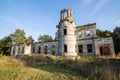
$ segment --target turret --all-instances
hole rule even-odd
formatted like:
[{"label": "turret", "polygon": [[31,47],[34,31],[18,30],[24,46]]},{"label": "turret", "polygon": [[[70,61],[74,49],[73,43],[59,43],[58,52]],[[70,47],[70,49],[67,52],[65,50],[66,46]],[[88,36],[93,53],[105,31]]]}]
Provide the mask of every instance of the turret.
[{"label": "turret", "polygon": [[75,56],[77,55],[75,47],[76,45],[76,41],[75,30],[76,28],[74,27],[76,27],[74,19],[72,16],[72,10],[67,8],[68,9],[63,9],[60,13],[60,21],[58,25],[57,26],[58,29],[56,34],[56,38],[58,41],[58,51],[59,49],[58,53],[62,55],[65,55],[68,56],[66,55]]}]

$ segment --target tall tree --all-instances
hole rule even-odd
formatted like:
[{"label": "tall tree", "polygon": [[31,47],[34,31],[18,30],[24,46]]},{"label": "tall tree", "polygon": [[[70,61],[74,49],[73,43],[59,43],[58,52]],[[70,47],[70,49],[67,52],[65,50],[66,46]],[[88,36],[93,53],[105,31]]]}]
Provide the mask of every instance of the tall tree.
[{"label": "tall tree", "polygon": [[18,29],[12,34],[11,33],[11,37],[14,43],[17,44],[21,44],[25,43],[26,39],[24,30]]},{"label": "tall tree", "polygon": [[40,35],[38,38],[38,42],[44,42],[49,41],[53,41],[53,40],[52,36],[51,36],[47,34],[43,35]]}]

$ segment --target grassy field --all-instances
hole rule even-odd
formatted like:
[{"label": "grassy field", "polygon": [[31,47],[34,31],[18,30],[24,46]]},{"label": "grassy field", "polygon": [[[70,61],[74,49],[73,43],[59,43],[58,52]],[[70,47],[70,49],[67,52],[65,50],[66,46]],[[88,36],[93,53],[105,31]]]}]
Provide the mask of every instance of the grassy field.
[{"label": "grassy field", "polygon": [[58,57],[50,55],[40,54],[34,55],[36,54],[31,54],[33,55],[20,55],[15,57],[5,56],[0,56],[0,80],[120,80],[120,59],[98,59],[90,57],[81,57],[83,58],[77,57]]}]

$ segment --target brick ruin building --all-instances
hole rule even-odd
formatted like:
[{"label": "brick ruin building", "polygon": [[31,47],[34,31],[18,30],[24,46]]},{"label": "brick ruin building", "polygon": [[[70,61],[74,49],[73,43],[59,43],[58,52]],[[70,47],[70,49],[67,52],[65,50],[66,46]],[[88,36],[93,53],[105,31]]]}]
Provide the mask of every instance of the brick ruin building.
[{"label": "brick ruin building", "polygon": [[14,44],[13,45],[11,49],[11,55],[26,54],[30,54],[34,53],[39,54],[53,54],[51,50],[54,46],[55,50],[55,54],[54,55],[72,56],[82,55],[86,55],[103,56],[107,56],[105,55],[112,56],[112,58],[115,54],[114,50],[113,41],[112,37],[102,38],[98,38],[96,34],[96,23],[88,24],[80,26],[76,26],[76,23],[72,15],[72,10],[67,8],[65,9],[63,9],[60,13],[60,20],[58,25],[56,26],[57,30],[56,34],[55,35],[55,40],[50,42],[38,42],[34,43],[29,46],[22,44],[18,45]]}]

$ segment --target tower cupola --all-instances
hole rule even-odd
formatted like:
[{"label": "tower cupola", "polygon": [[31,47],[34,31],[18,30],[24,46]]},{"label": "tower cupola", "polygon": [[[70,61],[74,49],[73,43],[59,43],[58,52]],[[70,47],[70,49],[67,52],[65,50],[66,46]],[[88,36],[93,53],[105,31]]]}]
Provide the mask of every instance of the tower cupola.
[{"label": "tower cupola", "polygon": [[73,19],[72,14],[72,10],[68,8],[63,9],[60,13],[60,21],[70,20]]}]

